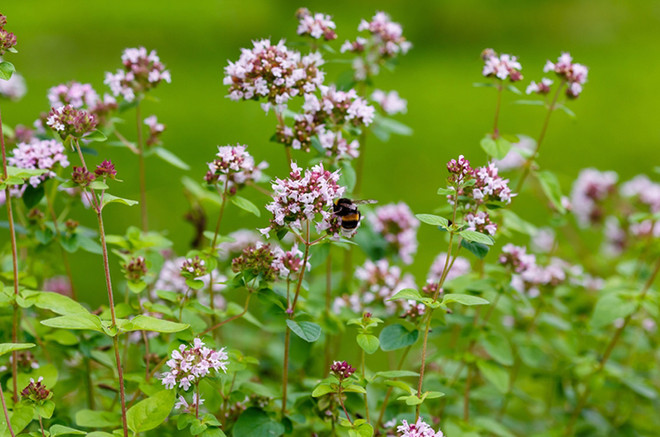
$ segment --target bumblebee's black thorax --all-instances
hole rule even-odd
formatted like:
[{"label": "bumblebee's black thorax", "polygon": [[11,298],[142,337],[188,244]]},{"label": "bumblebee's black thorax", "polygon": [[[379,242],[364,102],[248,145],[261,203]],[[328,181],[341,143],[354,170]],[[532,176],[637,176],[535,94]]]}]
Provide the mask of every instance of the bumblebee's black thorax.
[{"label": "bumblebee's black thorax", "polygon": [[336,216],[343,217],[349,215],[356,214],[358,211],[357,205],[354,204],[353,201],[347,198],[341,198],[336,200],[333,206],[333,211]]}]

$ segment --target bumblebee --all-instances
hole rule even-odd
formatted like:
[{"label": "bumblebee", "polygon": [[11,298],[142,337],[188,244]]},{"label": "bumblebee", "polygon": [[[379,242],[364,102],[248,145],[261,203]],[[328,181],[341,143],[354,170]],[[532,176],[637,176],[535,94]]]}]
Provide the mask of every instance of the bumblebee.
[{"label": "bumblebee", "polygon": [[362,215],[358,209],[358,205],[365,204],[372,204],[378,202],[374,200],[353,200],[346,198],[341,198],[334,201],[333,210],[334,215],[338,218],[341,228],[343,236],[348,237],[352,236],[355,232],[359,224]]}]

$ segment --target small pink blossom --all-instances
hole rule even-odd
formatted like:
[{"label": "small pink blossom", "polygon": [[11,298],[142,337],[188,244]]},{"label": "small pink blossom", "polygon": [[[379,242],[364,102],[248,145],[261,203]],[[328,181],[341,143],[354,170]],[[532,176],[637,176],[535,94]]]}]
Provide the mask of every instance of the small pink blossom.
[{"label": "small pink blossom", "polygon": [[203,342],[197,337],[190,348],[182,344],[179,348],[172,351],[170,360],[165,363],[169,367],[169,371],[162,375],[161,381],[168,389],[172,389],[176,386],[186,391],[193,385],[199,382],[200,379],[208,375],[212,370],[227,372],[227,367],[229,363],[227,354],[224,347],[217,351],[211,349],[205,346]]}]

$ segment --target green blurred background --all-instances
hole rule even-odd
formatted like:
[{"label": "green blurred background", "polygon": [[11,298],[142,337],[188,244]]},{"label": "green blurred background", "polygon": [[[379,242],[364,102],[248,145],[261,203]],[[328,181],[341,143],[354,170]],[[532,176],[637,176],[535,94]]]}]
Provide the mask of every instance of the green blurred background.
[{"label": "green blurred background", "polygon": [[[151,94],[161,102],[145,102],[143,116],[154,113],[168,126],[163,143],[192,166],[189,176],[200,180],[218,145],[244,143],[256,159],[270,162],[269,176],[284,175],[286,162],[282,147],[269,142],[275,123],[273,115],[265,116],[258,104],[229,102],[222,81],[223,67],[254,39],[267,37],[297,40],[295,10],[302,6],[331,14],[337,23],[338,43],[355,36],[360,18],[368,18],[382,9],[403,25],[406,37],[415,45],[394,72],[385,71],[375,80],[378,89],[396,89],[409,103],[408,113],[398,118],[416,131],[412,137],[394,137],[387,144],[369,137],[363,197],[378,199],[381,204],[405,199],[415,212],[431,212],[439,203],[435,192],[446,176],[445,162],[461,153],[480,165],[486,160],[478,142],[491,127],[495,101],[495,90],[473,87],[481,78],[480,51],[487,47],[519,56],[525,76],[524,85],[541,77],[545,59],[555,60],[561,51],[571,51],[576,61],[591,67],[583,96],[569,105],[577,115],[576,121],[559,112],[554,116],[540,158],[541,166],[557,171],[566,193],[580,168],[591,166],[618,171],[623,179],[641,172],[650,173],[660,157],[659,146],[660,10],[660,1],[569,0],[447,1],[372,1],[336,0],[332,2],[268,0],[174,2],[159,0],[95,2],[76,0],[64,2],[23,0],[4,2],[0,11],[10,19],[7,28],[18,36],[20,53],[9,58],[27,81],[28,94],[20,103],[2,103],[3,122],[31,124],[39,113],[48,110],[47,88],[73,79],[93,84],[100,93],[108,90],[102,83],[105,72],[119,68],[122,49],[141,45],[156,50],[172,73],[172,84],[164,84]],[[184,173],[155,158],[148,160],[148,204],[151,229],[167,231],[179,254],[185,253],[194,231],[182,218],[188,207],[179,182]],[[500,131],[537,136],[544,113],[542,108],[510,104],[519,97],[509,94],[504,100]],[[72,258],[84,268],[78,269],[77,284],[92,305],[105,301],[100,258],[79,254]],[[99,158],[112,158],[124,183],[115,190],[116,194],[137,199],[137,160],[128,151],[99,145]],[[421,228],[418,260],[411,269],[421,283],[433,258],[445,246],[431,227]],[[107,232],[122,233],[127,226],[139,224],[139,208],[112,207],[107,210]],[[262,227],[267,223],[231,208],[223,232],[243,227]],[[544,208],[516,208],[523,217],[544,224]],[[134,111],[128,111],[124,134],[134,138]],[[92,214],[79,209],[75,214],[93,228]],[[342,71],[337,64],[328,66],[329,79],[334,80]],[[251,191],[246,195],[261,205],[266,198]],[[5,243],[8,237],[4,229],[0,235]],[[113,271],[120,273],[114,258]]]}]

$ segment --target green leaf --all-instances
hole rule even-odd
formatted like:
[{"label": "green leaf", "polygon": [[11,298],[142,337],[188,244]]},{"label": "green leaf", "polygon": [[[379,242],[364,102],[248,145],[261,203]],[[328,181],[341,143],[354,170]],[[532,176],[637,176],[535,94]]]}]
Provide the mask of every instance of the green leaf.
[{"label": "green leaf", "polygon": [[60,315],[74,315],[79,314],[90,315],[89,311],[79,303],[68,297],[58,293],[52,292],[31,292],[26,294],[25,301],[41,309],[46,309]]},{"label": "green leaf", "polygon": [[4,355],[11,352],[16,351],[28,349],[36,346],[32,343],[0,343],[0,356]]},{"label": "green leaf", "polygon": [[304,340],[311,343],[316,341],[320,336],[321,332],[321,328],[318,324],[311,322],[304,321],[302,322],[296,322],[293,320],[287,319],[286,322],[288,327],[298,336]]},{"label": "green leaf", "polygon": [[260,212],[257,206],[247,199],[236,195],[231,198],[232,203],[238,207],[244,210],[253,214],[258,217],[260,217]]},{"label": "green leaf", "polygon": [[558,104],[555,109],[559,109],[566,113],[569,117],[574,118],[576,118],[576,114],[573,111],[563,104]]},{"label": "green leaf", "polygon": [[155,428],[161,424],[169,415],[175,403],[175,390],[164,389],[154,395],[137,403],[126,412],[127,425],[129,429],[136,433],[144,432]]},{"label": "green leaf", "polygon": [[468,230],[464,230],[458,233],[462,238],[469,241],[486,245],[490,246],[494,244],[494,241],[492,237],[488,235],[476,231]]},{"label": "green leaf", "polygon": [[357,426],[354,430],[350,430],[349,433],[352,431],[356,432],[358,437],[372,437],[374,434],[374,430],[372,425],[368,423],[361,423],[361,424]]},{"label": "green leaf", "polygon": [[541,100],[518,100],[513,103],[515,104],[527,105],[538,106],[545,106],[545,103]]},{"label": "green leaf", "polygon": [[15,71],[15,68],[13,64],[7,61],[3,61],[1,62],[0,63],[0,79],[5,80],[9,80]]},{"label": "green leaf", "polygon": [[75,419],[77,426],[93,428],[99,428],[116,427],[120,425],[121,418],[119,413],[108,411],[79,410],[76,414]]},{"label": "green leaf", "polygon": [[[34,415],[34,409],[32,405],[28,405],[20,403],[14,407],[10,418],[10,422],[13,430],[16,435],[20,433],[32,422]],[[0,434],[3,437],[10,437],[10,434],[7,429],[7,426],[4,414],[0,413]]]},{"label": "green leaf", "polygon": [[326,394],[336,392],[336,391],[330,384],[326,383],[321,383],[314,389],[312,393],[312,397],[320,397]]},{"label": "green leaf", "polygon": [[511,148],[511,142],[502,137],[495,139],[489,134],[481,140],[480,145],[483,150],[490,156],[496,159],[503,159],[509,152]]},{"label": "green leaf", "polygon": [[406,347],[415,343],[419,334],[418,330],[409,331],[403,326],[399,324],[394,324],[386,327],[382,330],[379,337],[381,348],[384,351],[390,351],[400,349]]},{"label": "green leaf", "polygon": [[55,402],[48,400],[40,404],[36,404],[35,407],[36,413],[41,417],[47,419],[51,418],[55,408]]},{"label": "green leaf", "polygon": [[51,426],[49,431],[52,437],[56,437],[62,435],[83,435],[87,434],[86,432],[65,426],[58,424]]},{"label": "green leaf", "polygon": [[486,336],[483,342],[483,345],[486,351],[494,360],[503,365],[508,366],[513,365],[514,360],[511,346],[506,338],[502,335],[492,332]]},{"label": "green leaf", "polygon": [[235,437],[278,437],[284,434],[285,428],[283,424],[270,418],[266,412],[258,408],[252,407],[244,411],[234,425],[232,435]]},{"label": "green leaf", "polygon": [[590,322],[591,327],[594,329],[598,329],[612,324],[616,319],[623,318],[631,314],[635,309],[637,305],[633,302],[624,300],[616,294],[607,294],[600,298],[596,304]]},{"label": "green leaf", "polygon": [[489,301],[480,297],[464,294],[444,294],[442,304],[457,303],[468,306],[481,305],[485,305],[489,303]]},{"label": "green leaf", "polygon": [[557,210],[563,214],[567,212],[563,205],[561,200],[563,196],[562,195],[560,184],[555,174],[549,171],[540,171],[535,173],[541,185],[543,191],[547,197]]},{"label": "green leaf", "polygon": [[351,384],[343,388],[342,392],[347,392],[362,393],[362,394],[366,393],[366,391],[363,387],[356,384]]},{"label": "green leaf", "polygon": [[43,325],[55,328],[77,330],[91,330],[103,333],[104,331],[99,317],[91,314],[77,314],[75,315],[60,316],[58,317],[52,318],[41,321]]},{"label": "green leaf", "polygon": [[140,330],[167,333],[173,333],[182,331],[187,329],[191,326],[187,324],[174,322],[143,315],[138,315],[123,326],[121,326],[121,330],[126,331],[136,331]]},{"label": "green leaf", "polygon": [[389,133],[391,133],[403,136],[412,136],[413,132],[412,128],[394,119],[379,116],[376,120],[377,123],[380,128],[383,129]]},{"label": "green leaf", "polygon": [[183,170],[188,170],[190,169],[189,165],[167,149],[160,147],[156,147],[152,149],[159,158],[175,167],[179,168]]},{"label": "green leaf", "polygon": [[399,300],[414,300],[420,302],[424,299],[418,291],[414,289],[409,288],[403,289],[399,291],[393,296],[386,300],[390,301]]},{"label": "green leaf", "polygon": [[98,180],[94,180],[96,181],[91,182],[89,186],[90,189],[97,190],[105,190],[109,189],[109,186],[102,181]]},{"label": "green leaf", "polygon": [[500,213],[503,218],[503,227],[510,230],[529,236],[535,235],[538,231],[536,227],[529,222],[524,220],[511,210],[503,209]]},{"label": "green leaf", "polygon": [[440,226],[446,229],[448,228],[448,219],[440,216],[428,214],[416,214],[415,217],[422,222],[428,224],[435,226]]},{"label": "green leaf", "polygon": [[22,196],[22,200],[26,207],[30,209],[38,205],[41,200],[45,194],[43,183],[35,187],[28,184]]},{"label": "green leaf", "polygon": [[87,140],[98,142],[104,142],[108,139],[107,138],[105,134],[99,130],[94,130],[94,131],[84,136],[84,139]]},{"label": "green leaf", "polygon": [[344,160],[341,164],[341,175],[340,179],[339,184],[345,186],[348,192],[352,192],[355,186],[357,178],[356,173],[350,162]]},{"label": "green leaf", "polygon": [[494,434],[499,437],[515,437],[515,435],[509,431],[498,421],[492,418],[486,416],[482,416],[475,419],[474,423],[483,429],[486,433],[490,433]]},{"label": "green leaf", "polygon": [[461,246],[463,247],[476,256],[480,259],[484,259],[488,253],[490,249],[487,245],[470,241],[461,238]]},{"label": "green leaf", "polygon": [[103,197],[103,202],[102,207],[105,207],[107,204],[112,203],[119,203],[123,204],[127,206],[133,206],[139,203],[138,202],[138,201],[117,197],[108,193],[105,193]]},{"label": "green leaf", "polygon": [[506,369],[491,361],[480,361],[477,362],[477,366],[485,378],[495,386],[497,390],[504,394],[504,393],[508,392],[509,386],[509,373]]},{"label": "green leaf", "polygon": [[359,334],[356,339],[358,344],[367,354],[371,354],[375,353],[378,349],[380,345],[378,338],[373,335],[367,334]]}]

